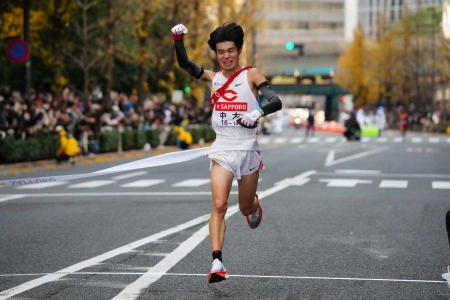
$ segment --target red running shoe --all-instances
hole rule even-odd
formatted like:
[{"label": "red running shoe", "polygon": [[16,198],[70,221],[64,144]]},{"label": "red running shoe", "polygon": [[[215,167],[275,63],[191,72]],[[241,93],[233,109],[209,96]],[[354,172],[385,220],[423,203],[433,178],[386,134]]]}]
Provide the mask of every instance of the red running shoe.
[{"label": "red running shoe", "polygon": [[212,263],[212,267],[211,271],[208,275],[208,282],[211,283],[221,282],[222,281],[228,279],[228,272],[225,268],[222,262],[218,259],[214,259]]},{"label": "red running shoe", "polygon": [[[259,203],[258,207],[255,212],[245,217],[249,226],[251,229],[255,229],[260,225],[262,218],[263,212],[260,204]],[[258,200],[258,196],[256,193],[255,195],[257,198]]]}]

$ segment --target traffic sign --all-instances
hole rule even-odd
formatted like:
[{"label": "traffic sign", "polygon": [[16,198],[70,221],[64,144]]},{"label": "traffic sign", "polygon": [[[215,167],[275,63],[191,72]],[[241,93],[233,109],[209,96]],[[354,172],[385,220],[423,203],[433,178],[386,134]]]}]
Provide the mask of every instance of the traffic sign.
[{"label": "traffic sign", "polygon": [[9,42],[6,47],[6,54],[10,61],[14,63],[21,63],[25,62],[28,58],[29,57],[30,51],[28,44],[24,41],[19,39],[16,39]]}]

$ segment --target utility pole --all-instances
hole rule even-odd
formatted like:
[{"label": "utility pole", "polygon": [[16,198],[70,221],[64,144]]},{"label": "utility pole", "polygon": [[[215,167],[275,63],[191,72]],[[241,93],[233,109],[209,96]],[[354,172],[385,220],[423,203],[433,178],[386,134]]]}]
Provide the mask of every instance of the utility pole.
[{"label": "utility pole", "polygon": [[[30,49],[30,53],[31,51],[30,36],[30,0],[23,0],[24,32],[24,39]],[[27,100],[30,98],[31,82],[31,54],[30,54],[27,59],[25,63],[25,89],[24,93]]]}]

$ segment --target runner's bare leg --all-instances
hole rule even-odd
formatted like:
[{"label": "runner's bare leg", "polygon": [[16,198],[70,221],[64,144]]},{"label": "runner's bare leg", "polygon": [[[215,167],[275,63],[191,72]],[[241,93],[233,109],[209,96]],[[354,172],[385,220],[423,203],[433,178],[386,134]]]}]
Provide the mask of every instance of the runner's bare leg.
[{"label": "runner's bare leg", "polygon": [[212,251],[218,250],[222,251],[226,229],[225,216],[227,209],[228,198],[230,193],[233,179],[233,174],[228,170],[224,168],[214,161],[212,163],[210,176],[211,182],[211,187],[213,202],[213,206],[211,216],[209,222],[209,229],[211,248]]},{"label": "runner's bare leg", "polygon": [[238,186],[239,194],[238,198],[240,210],[244,216],[250,215],[257,210],[259,203],[258,199],[255,196],[257,188],[259,176],[259,171],[254,172],[254,173],[247,175],[241,177],[241,180],[238,180]]}]

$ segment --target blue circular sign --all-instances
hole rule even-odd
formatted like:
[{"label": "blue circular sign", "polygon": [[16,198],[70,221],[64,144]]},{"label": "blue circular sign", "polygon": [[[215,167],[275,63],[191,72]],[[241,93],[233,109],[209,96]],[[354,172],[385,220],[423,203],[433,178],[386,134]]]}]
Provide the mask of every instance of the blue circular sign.
[{"label": "blue circular sign", "polygon": [[30,52],[28,44],[24,41],[19,39],[16,39],[9,42],[6,48],[6,54],[10,61],[14,63],[22,63],[26,61],[28,59]]}]

